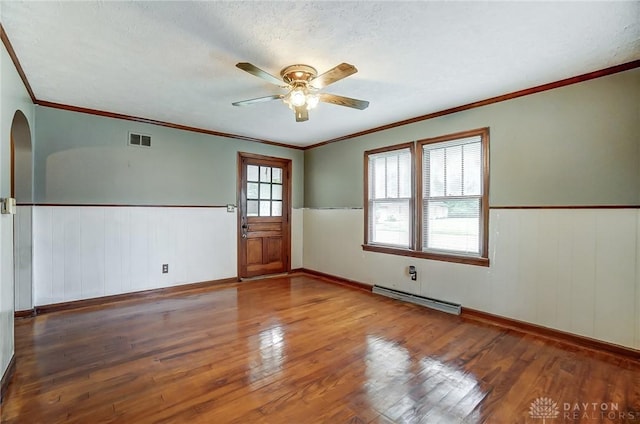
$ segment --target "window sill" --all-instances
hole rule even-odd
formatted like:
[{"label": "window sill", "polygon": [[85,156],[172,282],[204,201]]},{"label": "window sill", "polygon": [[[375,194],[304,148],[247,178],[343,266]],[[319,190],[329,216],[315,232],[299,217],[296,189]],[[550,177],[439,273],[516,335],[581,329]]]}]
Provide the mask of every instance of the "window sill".
[{"label": "window sill", "polygon": [[437,254],[406,249],[383,246],[363,244],[362,249],[366,251],[388,254],[432,260],[443,261],[457,263],[480,266],[489,267],[489,259],[482,257],[474,257],[457,255]]}]

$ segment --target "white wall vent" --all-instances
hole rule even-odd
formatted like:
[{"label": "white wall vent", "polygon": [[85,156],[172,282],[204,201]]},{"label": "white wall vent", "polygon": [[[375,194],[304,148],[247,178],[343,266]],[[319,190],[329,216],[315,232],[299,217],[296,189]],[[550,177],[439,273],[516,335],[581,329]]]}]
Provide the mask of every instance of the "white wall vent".
[{"label": "white wall vent", "polygon": [[456,315],[460,315],[461,311],[461,305],[445,301],[430,298],[412,294],[375,285],[372,288],[373,293],[380,294],[392,298],[405,301]]},{"label": "white wall vent", "polygon": [[143,147],[151,147],[151,136],[137,133],[129,132],[128,145]]}]

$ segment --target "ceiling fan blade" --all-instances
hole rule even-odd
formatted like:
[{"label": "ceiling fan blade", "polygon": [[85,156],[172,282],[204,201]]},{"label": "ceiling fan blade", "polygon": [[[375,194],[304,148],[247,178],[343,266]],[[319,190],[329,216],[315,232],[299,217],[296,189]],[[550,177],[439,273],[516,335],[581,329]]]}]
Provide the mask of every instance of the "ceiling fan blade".
[{"label": "ceiling fan blade", "polygon": [[236,63],[236,67],[262,79],[266,80],[266,81],[279,86],[286,86],[283,80],[272,75],[250,63],[244,62]]},{"label": "ceiling fan blade", "polygon": [[309,119],[308,110],[305,106],[299,106],[301,107],[296,107],[295,110],[296,122],[303,122],[308,120]]},{"label": "ceiling fan blade", "polygon": [[324,93],[319,93],[319,99],[320,101],[337,105],[342,106],[363,110],[369,106],[369,102],[367,101],[346,97],[332,94]]},{"label": "ceiling fan blade", "polygon": [[310,81],[310,85],[316,88],[320,89],[349,76],[357,72],[357,69],[352,65],[347,63],[343,63],[318,76]]},{"label": "ceiling fan blade", "polygon": [[269,101],[282,99],[284,97],[281,95],[270,95],[272,96],[268,96],[251,99],[235,102],[231,104],[234,106],[245,106],[257,103],[260,103]]}]

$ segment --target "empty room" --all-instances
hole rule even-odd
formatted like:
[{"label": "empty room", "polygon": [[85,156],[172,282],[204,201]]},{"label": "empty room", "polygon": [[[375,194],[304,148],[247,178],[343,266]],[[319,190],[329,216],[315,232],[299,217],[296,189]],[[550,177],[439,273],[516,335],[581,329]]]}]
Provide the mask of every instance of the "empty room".
[{"label": "empty room", "polygon": [[451,2],[447,1],[0,1],[0,423],[499,423],[640,423],[640,1]]}]

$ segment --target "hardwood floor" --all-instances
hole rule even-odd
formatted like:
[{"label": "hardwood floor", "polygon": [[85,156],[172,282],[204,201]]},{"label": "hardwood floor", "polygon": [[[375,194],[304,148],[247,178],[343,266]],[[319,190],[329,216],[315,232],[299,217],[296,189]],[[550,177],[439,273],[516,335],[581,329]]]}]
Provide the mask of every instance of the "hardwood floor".
[{"label": "hardwood floor", "polygon": [[[16,321],[16,372],[1,409],[2,423],[88,423],[107,422],[130,423],[469,423],[640,423],[640,364],[629,359],[585,350],[484,324],[465,321],[458,317],[303,276],[244,282],[77,310],[52,313]],[[556,401],[558,416],[553,408],[542,409],[542,397]]]}]

